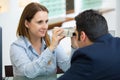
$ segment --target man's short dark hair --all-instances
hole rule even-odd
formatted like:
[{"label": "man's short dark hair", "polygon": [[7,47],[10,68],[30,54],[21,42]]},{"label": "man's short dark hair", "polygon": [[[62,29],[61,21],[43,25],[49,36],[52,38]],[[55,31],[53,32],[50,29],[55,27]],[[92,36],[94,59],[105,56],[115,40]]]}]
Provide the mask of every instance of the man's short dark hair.
[{"label": "man's short dark hair", "polygon": [[108,33],[108,29],[107,22],[103,16],[97,11],[90,9],[91,10],[87,10],[81,13],[75,17],[76,23],[76,28],[79,33],[81,32],[79,31],[84,31],[88,37],[91,41],[94,41],[101,36],[107,34]]}]

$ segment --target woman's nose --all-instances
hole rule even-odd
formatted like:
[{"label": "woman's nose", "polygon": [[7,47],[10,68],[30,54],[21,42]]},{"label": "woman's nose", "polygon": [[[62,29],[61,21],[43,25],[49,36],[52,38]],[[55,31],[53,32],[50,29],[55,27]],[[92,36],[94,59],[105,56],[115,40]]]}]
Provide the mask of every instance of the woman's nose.
[{"label": "woman's nose", "polygon": [[48,24],[46,23],[43,24],[44,28],[48,28]]}]

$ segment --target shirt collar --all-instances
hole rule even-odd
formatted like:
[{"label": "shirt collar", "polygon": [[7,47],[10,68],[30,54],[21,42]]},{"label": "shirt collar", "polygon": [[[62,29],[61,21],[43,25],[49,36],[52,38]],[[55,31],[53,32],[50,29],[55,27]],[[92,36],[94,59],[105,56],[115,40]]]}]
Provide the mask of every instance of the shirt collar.
[{"label": "shirt collar", "polygon": [[[25,37],[25,41],[28,48],[32,46],[32,45],[28,39],[29,38]],[[42,39],[42,45],[41,50],[44,51],[42,50],[46,49],[46,44],[43,38]]]},{"label": "shirt collar", "polygon": [[27,48],[28,47],[32,46],[31,45],[31,44],[27,37],[24,37]]}]

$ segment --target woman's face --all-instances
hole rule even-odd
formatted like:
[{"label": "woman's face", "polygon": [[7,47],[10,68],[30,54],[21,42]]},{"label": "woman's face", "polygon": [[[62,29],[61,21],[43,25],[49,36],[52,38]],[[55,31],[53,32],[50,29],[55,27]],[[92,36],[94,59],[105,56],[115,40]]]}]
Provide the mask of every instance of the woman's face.
[{"label": "woman's face", "polygon": [[32,36],[40,38],[40,37],[44,37],[47,31],[48,27],[48,13],[44,11],[38,11],[34,16],[30,22],[27,21],[27,23],[26,21],[27,27],[29,31],[30,36],[32,37]]}]

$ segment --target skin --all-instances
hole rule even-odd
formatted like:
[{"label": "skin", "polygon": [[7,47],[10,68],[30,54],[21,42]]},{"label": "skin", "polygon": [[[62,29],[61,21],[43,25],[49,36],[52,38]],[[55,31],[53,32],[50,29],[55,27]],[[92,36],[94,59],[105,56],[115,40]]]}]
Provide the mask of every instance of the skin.
[{"label": "skin", "polygon": [[36,13],[31,21],[32,22],[28,22],[27,20],[26,24],[27,22],[27,27],[29,30],[30,36],[33,40],[34,37],[37,41],[38,40],[45,36],[46,33],[48,28],[48,13],[43,11],[40,11]]},{"label": "skin", "polygon": [[[71,43],[73,48],[82,48],[93,44],[93,42],[89,40],[89,39],[84,31],[78,32],[76,29],[75,34],[76,32],[76,36],[73,36],[71,39]],[[78,33],[80,33],[80,42],[78,39]]]}]

